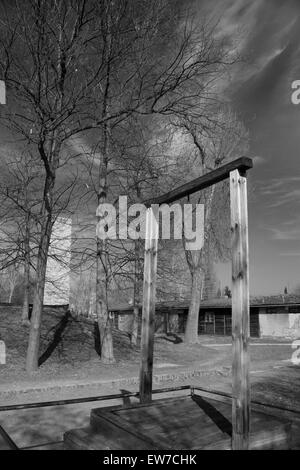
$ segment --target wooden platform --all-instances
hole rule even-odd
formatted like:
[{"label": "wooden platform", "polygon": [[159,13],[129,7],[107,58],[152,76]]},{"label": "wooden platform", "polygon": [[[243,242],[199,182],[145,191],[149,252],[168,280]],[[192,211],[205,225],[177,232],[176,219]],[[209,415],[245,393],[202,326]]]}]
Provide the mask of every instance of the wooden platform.
[{"label": "wooden platform", "polygon": [[[148,450],[157,449],[186,449],[231,449],[231,404],[198,395],[156,400],[147,405],[118,406],[94,409],[91,413],[90,427],[69,431],[64,435],[65,449],[84,449],[131,450],[144,449]],[[250,449],[289,449],[290,423],[261,412],[252,411],[252,425],[250,441]]]},{"label": "wooden platform", "polygon": [[2,437],[1,435],[0,438],[0,451],[5,450],[12,450],[7,443]]}]

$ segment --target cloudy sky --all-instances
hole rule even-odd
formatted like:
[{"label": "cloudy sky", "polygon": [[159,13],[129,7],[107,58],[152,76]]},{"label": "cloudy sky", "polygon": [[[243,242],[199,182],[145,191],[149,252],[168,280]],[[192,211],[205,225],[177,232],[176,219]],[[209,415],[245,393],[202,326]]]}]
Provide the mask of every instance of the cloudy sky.
[{"label": "cloudy sky", "polygon": [[206,6],[207,12],[220,18],[219,27],[221,34],[227,35],[230,41],[235,41],[245,62],[232,77],[230,91],[235,110],[239,113],[250,133],[250,156],[254,158],[255,168],[251,172],[249,212],[251,293],[258,294],[282,292],[286,285],[291,289],[300,282],[300,105],[293,105],[291,101],[292,90],[291,85],[294,80],[300,80],[300,0],[197,0],[199,4]]}]

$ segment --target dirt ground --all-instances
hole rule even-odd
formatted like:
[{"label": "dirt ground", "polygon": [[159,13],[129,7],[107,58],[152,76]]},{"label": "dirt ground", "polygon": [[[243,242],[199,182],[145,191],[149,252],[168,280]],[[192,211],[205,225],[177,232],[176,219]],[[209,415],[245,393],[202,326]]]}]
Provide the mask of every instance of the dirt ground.
[{"label": "dirt ground", "polygon": [[[122,340],[123,344],[118,344],[118,352],[115,365],[103,365],[98,355],[92,350],[88,359],[71,360],[52,358],[40,366],[39,370],[30,377],[26,374],[24,357],[8,355],[6,366],[0,366],[0,375],[1,379],[0,392],[8,388],[27,386],[31,385],[56,384],[61,382],[88,381],[97,379],[101,381],[116,380],[122,377],[135,377],[139,372],[140,357],[138,348],[132,348],[126,338]],[[203,368],[209,365],[212,369],[230,365],[230,349],[220,351],[203,344],[187,346],[182,343],[175,344],[163,337],[158,337],[155,342],[154,369],[158,372],[166,370],[185,370],[189,368]]]},{"label": "dirt ground", "polygon": [[[116,329],[113,330],[114,351],[116,364],[107,366],[101,363],[97,348],[97,341],[94,324],[81,319],[70,317],[65,325],[61,327],[65,314],[61,311],[54,310],[44,312],[40,349],[41,355],[45,359],[37,371],[29,378],[25,370],[25,361],[28,338],[28,328],[20,324],[19,317],[8,312],[2,312],[0,322],[0,339],[4,340],[6,345],[6,365],[0,365],[0,393],[9,383],[11,388],[20,388],[34,384],[54,384],[61,381],[90,381],[96,378],[103,381],[117,379],[121,377],[135,376],[138,372],[140,359],[139,348],[131,347],[129,335]],[[175,368],[186,368],[196,363],[198,367],[204,367],[208,361],[212,367],[218,367],[219,359],[223,363],[224,355],[205,344],[205,347],[201,345],[186,347],[183,343],[175,344],[180,338],[173,336],[163,336],[156,337],[154,367],[160,369],[170,365]],[[47,355],[57,335],[61,337],[51,353]]]},{"label": "dirt ground", "polygon": [[[137,382],[130,383],[130,377],[138,377],[138,351],[136,351],[129,362],[119,362],[113,367],[105,367],[97,362],[86,363],[84,373],[80,366],[80,371],[74,367],[67,366],[69,375],[62,378],[62,374],[49,380],[49,374],[36,376],[32,381],[16,380],[4,382],[1,379],[0,394],[1,404],[33,401],[56,400],[60,398],[101,395],[120,393],[120,390],[137,391],[138,387]],[[155,381],[156,388],[186,384],[231,392],[231,338],[200,336],[200,344],[187,348],[183,343],[173,344],[162,338],[157,338],[155,348],[155,360],[154,373],[156,377],[166,377],[163,381]],[[300,366],[292,364],[291,359],[293,351],[290,341],[270,338],[251,341],[250,351],[251,357],[251,379],[252,399],[289,408],[300,411]],[[102,402],[60,406],[19,411],[1,412],[0,423],[20,447],[34,446],[50,442],[61,441],[64,432],[69,429],[88,425],[90,412],[92,408],[120,403],[120,400]],[[115,379],[124,379],[123,386]],[[192,374],[201,369],[202,375]],[[191,371],[191,375],[185,378],[186,371]]]},{"label": "dirt ground", "polygon": [[[44,311],[40,350],[44,361],[36,372],[29,378],[25,370],[25,361],[28,338],[28,328],[21,325],[17,314],[7,311],[1,312],[0,333],[0,338],[4,340],[6,345],[6,365],[0,365],[0,395],[6,390],[20,390],[33,387],[48,388],[57,384],[99,381],[111,381],[126,377],[138,377],[140,360],[139,349],[131,346],[129,336],[115,329],[113,335],[116,364],[107,366],[101,363],[97,350],[97,339],[95,335],[95,324],[70,316],[66,318],[67,312],[53,309]],[[180,371],[199,370],[219,371],[226,375],[231,366],[231,341],[230,337],[206,336],[199,336],[199,344],[188,346],[181,342],[181,338],[177,336],[156,335],[154,354],[154,372],[160,374],[167,373],[176,374]],[[290,342],[283,340],[266,339],[262,340],[252,339],[251,344],[261,344],[261,346],[251,347],[252,365],[261,362],[266,363],[283,360],[289,360],[292,353]],[[269,347],[263,347],[266,342]],[[56,345],[52,348],[56,338]],[[52,354],[47,354],[50,349]]]}]

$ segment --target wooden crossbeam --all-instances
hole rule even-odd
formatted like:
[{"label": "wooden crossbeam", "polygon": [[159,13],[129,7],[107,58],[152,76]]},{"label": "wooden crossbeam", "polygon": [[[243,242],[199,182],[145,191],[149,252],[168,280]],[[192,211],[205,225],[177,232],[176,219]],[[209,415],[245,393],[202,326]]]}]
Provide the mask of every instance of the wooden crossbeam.
[{"label": "wooden crossbeam", "polygon": [[243,173],[252,168],[253,164],[251,159],[247,157],[241,157],[212,171],[187,183],[169,192],[155,198],[145,201],[144,204],[148,207],[154,204],[167,204],[191,194],[204,189],[223,180],[227,179],[231,171],[237,170]]}]

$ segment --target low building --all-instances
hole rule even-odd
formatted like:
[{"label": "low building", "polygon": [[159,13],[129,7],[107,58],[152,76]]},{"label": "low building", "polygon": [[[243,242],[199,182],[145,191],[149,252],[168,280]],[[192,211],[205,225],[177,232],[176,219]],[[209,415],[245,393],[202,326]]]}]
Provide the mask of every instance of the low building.
[{"label": "low building", "polygon": [[[300,337],[300,296],[285,295],[287,296],[275,296],[252,298],[250,304],[250,337],[282,337],[294,339]],[[199,314],[199,334],[220,335],[231,336],[231,299],[226,297],[202,301]],[[156,304],[156,332],[173,333],[183,333],[184,331],[189,307],[188,302],[161,302]],[[115,326],[121,330],[130,333],[133,319],[133,308],[129,305],[115,305],[110,309],[114,316]]]},{"label": "low building", "polygon": [[53,227],[49,249],[49,255],[47,260],[46,277],[44,293],[44,305],[65,305],[69,303],[70,291],[70,271],[71,249],[71,244],[72,222],[70,218],[62,217],[58,217]]}]

